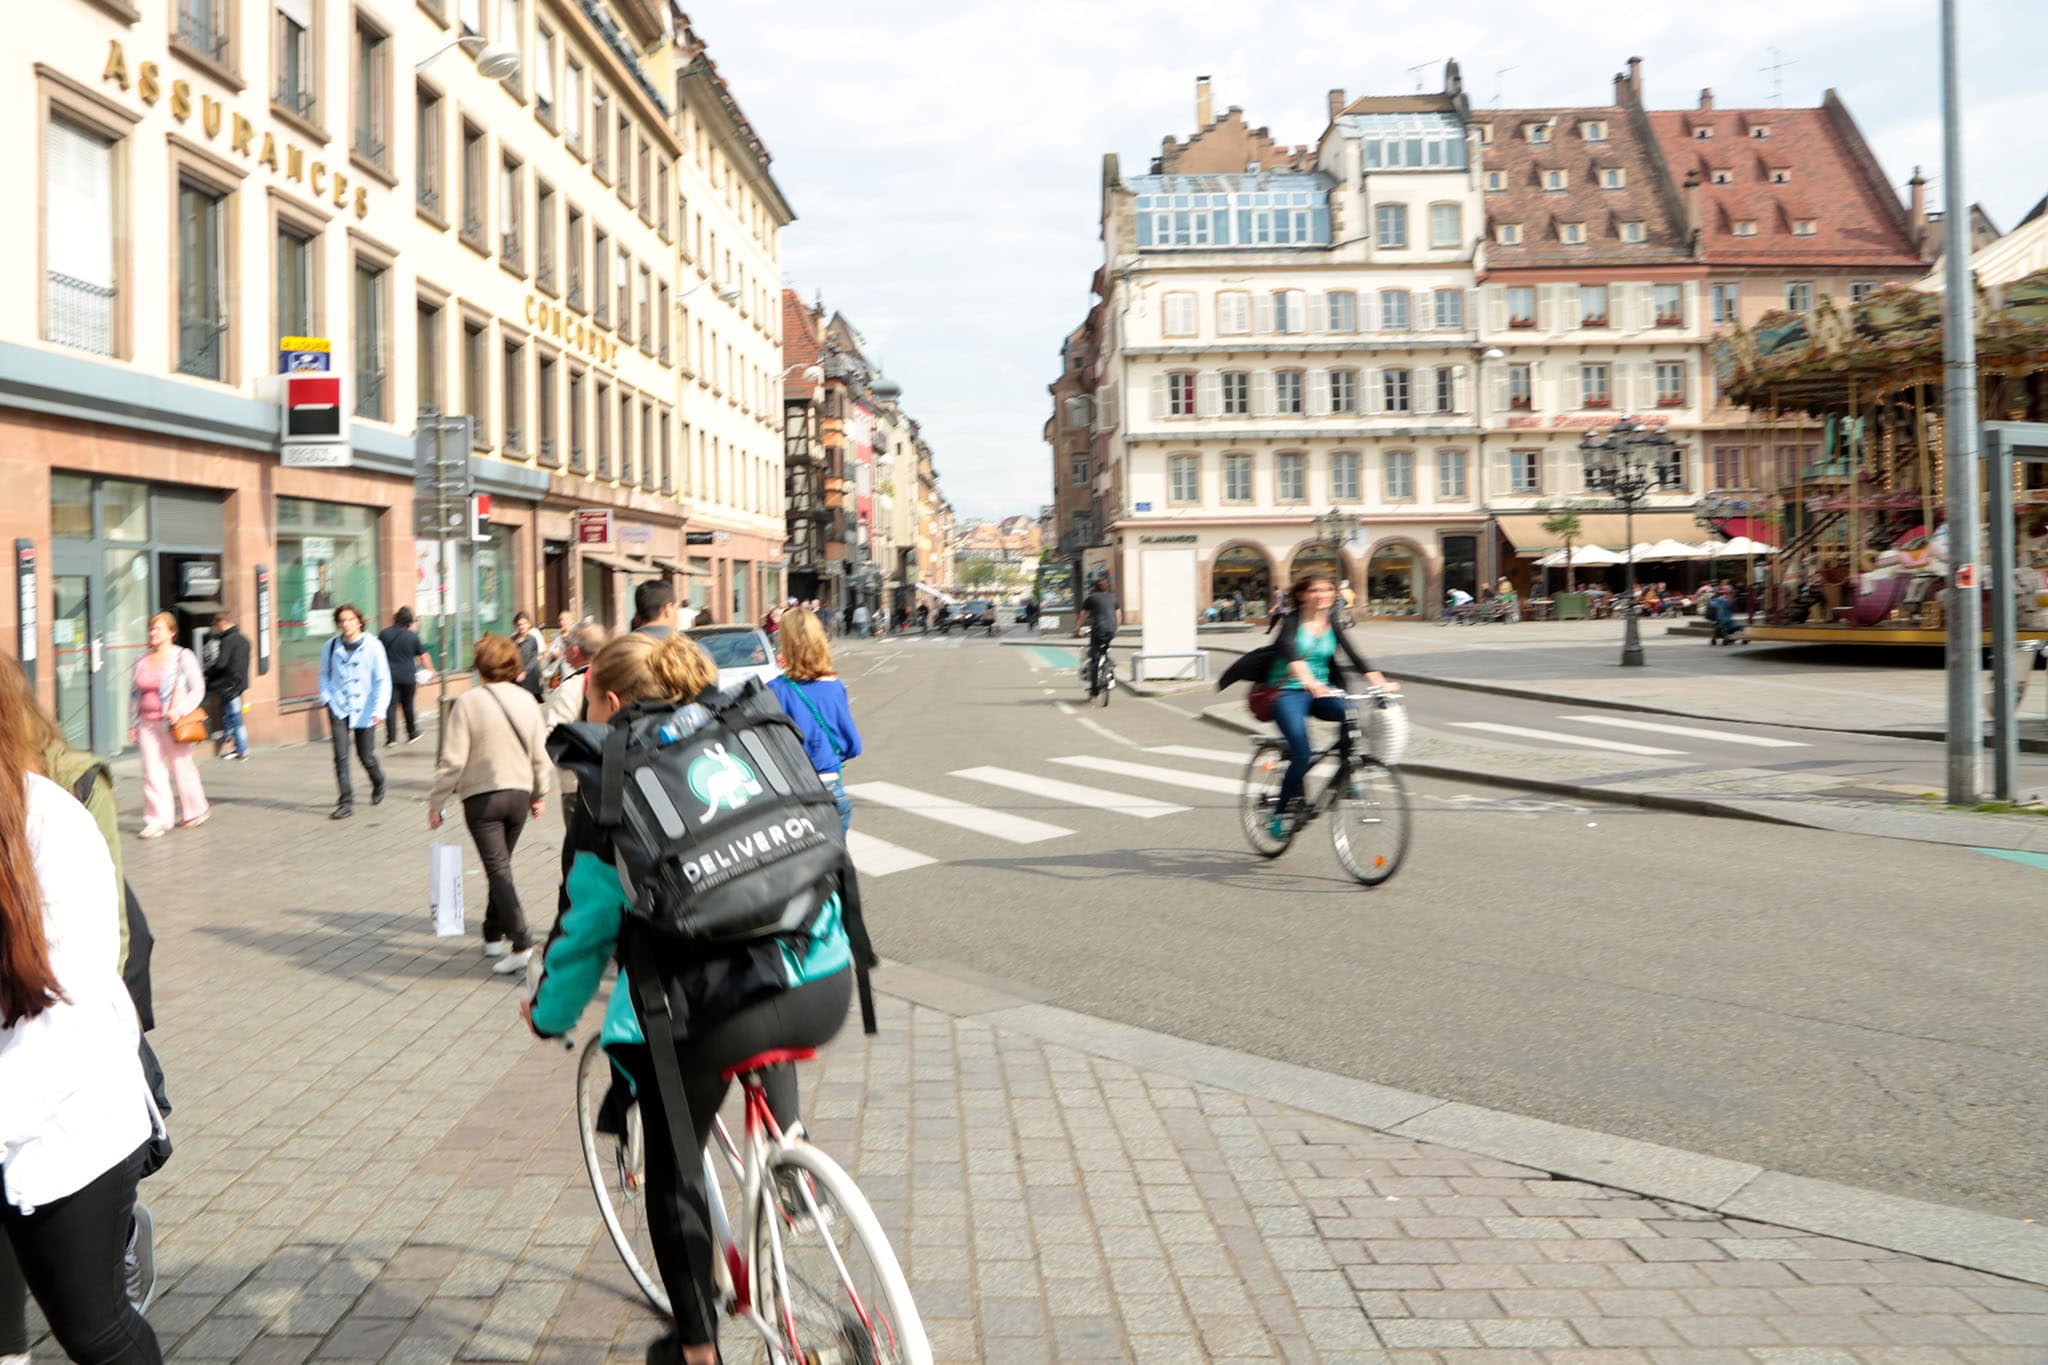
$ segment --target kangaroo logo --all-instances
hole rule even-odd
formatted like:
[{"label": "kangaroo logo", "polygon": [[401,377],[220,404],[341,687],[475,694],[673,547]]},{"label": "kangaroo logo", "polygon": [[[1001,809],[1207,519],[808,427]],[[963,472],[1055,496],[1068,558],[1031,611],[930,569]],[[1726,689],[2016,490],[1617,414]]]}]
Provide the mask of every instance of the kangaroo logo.
[{"label": "kangaroo logo", "polygon": [[763,788],[753,772],[741,759],[728,752],[721,742],[692,760],[687,773],[687,781],[692,794],[706,805],[700,819],[708,820],[721,809],[736,812],[753,797],[761,795]]}]

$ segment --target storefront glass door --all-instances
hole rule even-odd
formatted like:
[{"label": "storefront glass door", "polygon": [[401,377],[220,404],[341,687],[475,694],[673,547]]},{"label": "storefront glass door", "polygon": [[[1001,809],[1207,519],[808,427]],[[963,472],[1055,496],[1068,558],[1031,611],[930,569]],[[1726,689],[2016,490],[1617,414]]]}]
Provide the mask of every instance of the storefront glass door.
[{"label": "storefront glass door", "polygon": [[107,738],[95,745],[97,753],[117,753],[127,746],[132,670],[148,647],[148,622],[155,609],[150,579],[151,557],[146,550],[110,547],[104,550],[99,598],[94,615],[100,626],[101,657],[95,693],[96,719],[106,730]]},{"label": "storefront glass door", "polygon": [[90,607],[91,576],[59,574],[53,578],[52,657],[56,682],[55,701],[57,722],[67,742],[76,749],[93,750],[93,620]]}]

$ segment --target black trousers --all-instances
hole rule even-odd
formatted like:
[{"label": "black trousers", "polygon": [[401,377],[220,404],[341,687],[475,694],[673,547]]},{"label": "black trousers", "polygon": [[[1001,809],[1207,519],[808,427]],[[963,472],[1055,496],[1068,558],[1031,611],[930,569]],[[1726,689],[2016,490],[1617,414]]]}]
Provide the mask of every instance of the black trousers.
[{"label": "black trousers", "polygon": [[402,709],[408,738],[417,739],[419,732],[415,711],[415,702],[418,683],[414,681],[403,682],[393,681],[393,699],[387,714],[387,727],[386,738],[387,746],[397,744],[399,716]]},{"label": "black trousers", "polygon": [[511,858],[531,813],[532,794],[523,790],[501,789],[464,798],[464,817],[485,869],[488,886],[488,902],[483,931],[486,944],[510,938],[512,951],[524,951],[532,947],[532,938],[525,920],[511,870]]},{"label": "black trousers", "polygon": [[27,1352],[28,1344],[25,1315],[27,1295],[32,1292],[60,1347],[72,1361],[87,1365],[160,1365],[162,1358],[156,1335],[127,1299],[123,1260],[133,1213],[140,1153],[116,1164],[81,1190],[24,1214],[4,1199],[4,1176],[0,1176],[0,1356]]},{"label": "black trousers", "polygon": [[374,725],[353,729],[330,713],[334,762],[338,791],[338,804],[344,808],[353,806],[353,798],[349,754],[351,735],[356,754],[372,783],[373,794],[381,792],[385,785],[385,775],[376,756],[376,730]]},{"label": "black trousers", "polygon": [[[713,1245],[702,1154],[713,1122],[731,1086],[721,1076],[724,1069],[771,1049],[820,1047],[834,1037],[846,1021],[854,974],[848,969],[769,997],[734,1014],[701,1038],[677,1045],[688,1113],[683,1129],[695,1138],[691,1150],[678,1161],[666,1121],[656,1112],[653,1062],[646,1045],[623,1045],[609,1050],[632,1077],[636,1096],[642,1100],[650,1232],[657,1263],[673,1308],[677,1342],[684,1346],[705,1345],[716,1339],[717,1305],[713,1268],[718,1249]],[[798,1116],[798,1084],[794,1068],[784,1064],[765,1073],[765,1091],[778,1125],[786,1129]]]}]

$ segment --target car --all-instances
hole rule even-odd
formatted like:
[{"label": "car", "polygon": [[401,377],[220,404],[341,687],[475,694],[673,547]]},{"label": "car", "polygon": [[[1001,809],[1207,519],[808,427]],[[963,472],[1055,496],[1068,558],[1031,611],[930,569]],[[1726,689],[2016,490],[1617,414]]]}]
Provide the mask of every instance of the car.
[{"label": "car", "polygon": [[941,630],[942,634],[954,628],[970,631],[977,629],[985,629],[991,634],[995,633],[1000,623],[996,605],[988,599],[970,599],[954,609]]},{"label": "car", "polygon": [[736,692],[751,678],[766,684],[783,673],[774,644],[768,635],[758,627],[746,625],[713,625],[690,628],[685,633],[704,649],[718,669],[717,685],[722,692]]}]

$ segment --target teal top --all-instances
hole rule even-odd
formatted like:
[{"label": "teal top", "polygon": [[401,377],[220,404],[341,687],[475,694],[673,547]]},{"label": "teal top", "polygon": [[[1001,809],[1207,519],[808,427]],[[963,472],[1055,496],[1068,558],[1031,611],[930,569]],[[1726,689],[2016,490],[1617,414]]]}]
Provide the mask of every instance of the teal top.
[{"label": "teal top", "polygon": [[[1328,685],[1331,674],[1331,667],[1336,650],[1336,633],[1333,627],[1317,633],[1304,626],[1297,629],[1296,646],[1302,661],[1307,664],[1310,673],[1317,682]],[[1291,673],[1289,661],[1283,659],[1276,662],[1272,675],[1269,680],[1270,684],[1301,691],[1304,685]]]}]

